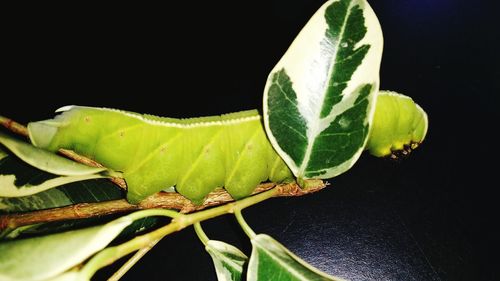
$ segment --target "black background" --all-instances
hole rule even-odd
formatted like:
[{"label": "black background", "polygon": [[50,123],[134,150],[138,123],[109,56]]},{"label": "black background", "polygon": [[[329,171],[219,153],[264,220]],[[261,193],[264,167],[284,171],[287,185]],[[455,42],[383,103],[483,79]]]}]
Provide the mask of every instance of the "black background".
[{"label": "black background", "polygon": [[[268,234],[323,271],[353,280],[499,280],[493,259],[497,243],[493,230],[497,226],[495,182],[498,119],[493,114],[498,105],[499,84],[499,25],[493,1],[415,0],[375,0],[370,2],[378,16],[384,32],[385,45],[381,71],[381,89],[390,89],[409,95],[429,113],[430,127],[426,142],[405,161],[393,162],[364,155],[350,171],[330,181],[331,186],[320,193],[301,198],[272,199],[244,211],[255,232]],[[267,75],[298,32],[323,1],[293,0],[271,0],[264,3],[244,2],[186,2],[168,6],[120,5],[111,7],[95,6],[28,6],[4,10],[10,16],[3,20],[2,83],[0,113],[23,122],[52,117],[54,109],[69,104],[104,106],[173,117],[201,116],[261,107],[261,97]],[[191,228],[166,238],[136,265],[122,280],[215,280],[215,274],[209,257]],[[230,242],[249,253],[251,245],[230,215],[203,224],[209,237]],[[99,272],[96,280],[104,279],[116,267]]]}]

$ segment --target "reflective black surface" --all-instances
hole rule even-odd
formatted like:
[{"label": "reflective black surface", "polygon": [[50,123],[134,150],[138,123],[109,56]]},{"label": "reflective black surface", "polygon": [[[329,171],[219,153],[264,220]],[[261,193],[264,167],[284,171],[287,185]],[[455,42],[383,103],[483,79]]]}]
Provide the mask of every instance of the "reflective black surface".
[{"label": "reflective black surface", "polygon": [[[373,0],[371,4],[378,16],[384,32],[385,46],[381,72],[381,88],[402,92],[414,98],[429,114],[430,128],[426,142],[406,160],[393,162],[364,155],[351,171],[332,180],[329,188],[317,194],[301,198],[273,199],[245,211],[246,218],[256,232],[266,233],[276,238],[298,255],[326,272],[354,280],[498,280],[498,274],[493,265],[494,247],[498,244],[492,230],[497,224],[495,166],[497,144],[493,132],[499,127],[494,113],[498,108],[499,46],[498,16],[492,1],[412,0]],[[23,122],[51,117],[56,108],[69,104],[103,106],[174,117],[208,115],[261,107],[261,97],[267,75],[301,28],[323,1],[272,1],[264,3],[186,3],[164,7],[78,7],[58,12],[24,8],[14,11],[5,31],[4,73],[0,113]],[[215,275],[209,258],[191,228],[166,238],[135,266],[122,280],[215,280]],[[249,253],[250,244],[231,216],[225,216],[203,224],[211,238],[231,242]],[[112,268],[100,273],[96,281],[110,275]],[[27,109],[27,103],[34,105],[36,109]],[[182,21],[175,18],[180,15],[186,16]]]}]

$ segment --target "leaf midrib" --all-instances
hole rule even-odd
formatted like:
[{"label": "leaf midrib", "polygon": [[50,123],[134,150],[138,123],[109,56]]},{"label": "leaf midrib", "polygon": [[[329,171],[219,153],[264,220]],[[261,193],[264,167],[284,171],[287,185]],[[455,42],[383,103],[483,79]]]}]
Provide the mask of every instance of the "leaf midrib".
[{"label": "leaf midrib", "polygon": [[224,266],[224,264],[226,265],[234,271],[238,272],[238,268],[242,268],[242,264],[239,264],[230,258],[223,254],[224,253],[219,252],[219,254],[214,253],[216,251],[213,251],[214,255],[215,255],[220,263]]},{"label": "leaf midrib", "polygon": [[[349,1],[349,5],[346,10],[346,15],[343,21],[339,36],[340,39],[336,42],[334,52],[335,52],[333,56],[331,57],[334,57],[334,63],[332,63],[330,67],[327,75],[328,81],[325,86],[324,93],[328,89],[329,83],[332,79],[334,72],[335,68],[339,61],[338,57],[339,49],[344,41],[344,36],[347,23],[351,13],[350,12],[353,6],[353,4],[354,0],[350,0],[352,1]],[[318,119],[321,120],[321,116],[322,108],[318,112]],[[327,95],[325,94],[322,105],[324,105],[327,98]],[[331,110],[330,113],[325,118],[329,116],[332,112]]]},{"label": "leaf midrib", "polygon": [[[286,268],[289,273],[296,277],[300,280],[308,281],[307,277],[303,275],[298,271],[292,267],[287,263],[281,260],[279,256],[272,251],[265,247],[265,245],[261,245],[262,241],[258,241],[257,244],[260,246],[259,249],[264,252],[275,261],[283,268]],[[274,245],[274,247],[277,247],[279,251],[282,251],[278,246]],[[268,244],[265,241],[264,244]],[[260,259],[258,262],[260,263]],[[288,257],[292,258],[291,256]],[[296,261],[299,263],[301,262]],[[286,251],[285,254],[287,254]]]},{"label": "leaf midrib", "polygon": [[[344,112],[336,113],[338,114],[333,113],[335,108],[334,106],[329,114],[322,119],[321,114],[322,110],[319,110],[317,117],[314,123],[318,126],[308,126],[307,129],[308,130],[307,134],[310,139],[315,140],[320,133],[329,126],[324,124],[324,120],[334,120],[335,117],[343,113]],[[346,13],[339,36],[340,40],[337,41],[335,45],[335,54],[331,57],[335,57],[335,61],[331,65],[327,77],[329,77],[328,81],[331,81],[333,71],[338,61],[337,57],[338,55],[339,48],[343,40],[347,22],[351,13],[350,12],[352,8],[354,1],[350,1]],[[299,170],[298,177],[303,178],[310,159],[314,142],[308,141],[307,144],[306,152],[305,154]],[[325,93],[328,87],[328,82],[323,90]],[[322,105],[324,104],[327,97],[325,94]],[[343,99],[338,103],[336,104],[342,104]]]}]

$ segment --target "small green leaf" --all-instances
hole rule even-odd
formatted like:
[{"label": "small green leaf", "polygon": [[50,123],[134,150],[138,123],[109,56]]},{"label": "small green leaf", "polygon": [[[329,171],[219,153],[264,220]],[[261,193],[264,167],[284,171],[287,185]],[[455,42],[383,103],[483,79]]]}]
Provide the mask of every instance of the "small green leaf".
[{"label": "small green leaf", "polygon": [[[71,183],[28,196],[18,197],[0,197],[0,215],[7,213],[15,213],[35,211],[67,206],[82,203],[92,203],[123,199],[125,194],[120,188],[107,179],[96,179]],[[55,222],[17,228],[15,229],[8,228],[0,233],[0,239],[12,239],[24,234],[35,235],[60,232],[66,230],[76,227],[87,227],[91,225],[101,224],[111,220],[105,217],[96,218],[82,219],[60,222]],[[25,163],[15,156],[10,155],[0,160],[0,174],[9,173],[17,171],[17,181],[22,184],[29,183],[34,183],[48,179],[54,178],[55,176],[37,169]],[[134,221],[121,235],[129,235],[152,227],[158,222],[158,218],[152,217]]]},{"label": "small green leaf", "polygon": [[63,176],[50,179],[36,185],[28,184],[23,185],[19,186],[15,184],[17,180],[15,175],[0,175],[0,197],[20,197],[32,195],[41,192],[48,190],[55,187],[70,183],[99,178],[103,178],[103,176],[96,174],[91,175],[71,176]]},{"label": "small green leaf", "polygon": [[65,193],[55,188],[40,193],[28,196],[22,197],[0,197],[0,214],[3,213],[22,212],[38,210],[53,208],[70,205],[72,204],[71,200],[67,197]]},{"label": "small green leaf", "polygon": [[269,236],[264,234],[258,234],[251,241],[253,248],[249,263],[247,278],[248,281],[267,280],[279,281],[283,280],[290,281],[294,280],[301,281],[307,281],[312,280],[316,281],[325,280],[342,280],[342,279],[331,276],[319,271],[296,256],[275,240]]},{"label": "small green leaf", "polygon": [[[0,165],[0,197],[23,197],[39,193],[66,184],[92,179],[106,178],[107,176],[99,173],[103,168],[94,168],[82,165],[54,154],[45,151],[13,138],[0,133],[0,142],[17,154],[20,158],[9,155],[1,150]],[[41,162],[51,169],[44,169],[54,171],[59,168],[58,172],[63,172],[71,175],[65,176],[57,177],[42,170],[36,169],[31,166],[35,162]],[[0,210],[7,209],[4,198],[0,198]],[[61,199],[60,193],[56,191],[51,193],[51,197],[57,198]],[[39,201],[48,204],[54,201],[44,201]],[[44,157],[47,157],[44,162]]]},{"label": "small green leaf", "polygon": [[0,133],[0,143],[2,144],[18,157],[27,163],[39,169],[56,175],[67,176],[78,176],[89,175],[98,173],[108,170],[105,168],[91,167],[73,161],[50,152],[36,147],[32,145],[9,136],[2,133]]},{"label": "small green leaf", "polygon": [[16,212],[23,212],[40,210],[67,206],[80,203],[91,203],[122,199],[124,197],[120,188],[108,180],[100,179],[72,183],[29,196],[5,198],[0,197],[0,213],[5,212],[9,213]]},{"label": "small green leaf", "polygon": [[357,161],[365,146],[374,109],[375,100],[379,85],[379,73],[383,44],[382,32],[376,16],[371,8],[365,0],[330,0],[317,11],[299,34],[283,57],[269,74],[264,93],[264,122],[267,134],[273,146],[299,180],[307,178],[330,178],[345,172]]},{"label": "small green leaf", "polygon": [[122,217],[104,225],[38,237],[23,239],[0,243],[0,280],[32,281],[41,280],[52,278],[62,273],[79,264],[97,252],[105,247],[125,228],[132,223],[131,215]]},{"label": "small green leaf", "polygon": [[[33,195],[21,197],[0,197],[0,213],[5,212],[9,213],[14,212],[25,212],[60,207],[81,203],[89,203],[106,201],[120,199],[124,197],[122,190],[107,179],[95,179],[67,184],[62,186],[44,191]],[[53,175],[35,168],[27,164],[15,156],[10,155],[0,159],[0,175],[16,174],[16,178],[15,185],[36,185],[56,177]],[[3,187],[0,185],[0,194]]]},{"label": "small green leaf", "polygon": [[248,257],[238,249],[232,245],[219,241],[213,240],[209,240],[206,245],[205,249],[211,256],[213,260],[216,271],[217,277],[219,281],[237,281],[241,280],[243,270],[243,266],[248,259]]}]

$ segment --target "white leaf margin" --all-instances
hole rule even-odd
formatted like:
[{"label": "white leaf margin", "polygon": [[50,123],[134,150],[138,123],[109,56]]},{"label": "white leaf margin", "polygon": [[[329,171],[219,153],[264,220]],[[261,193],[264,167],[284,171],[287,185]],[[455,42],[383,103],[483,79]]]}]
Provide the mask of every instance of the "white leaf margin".
[{"label": "white leaf margin", "polygon": [[[321,120],[319,116],[324,99],[325,87],[327,86],[333,54],[325,54],[326,32],[328,25],[325,19],[325,12],[328,7],[339,0],[331,0],[322,5],[300,32],[284,55],[272,70],[269,75],[264,91],[263,101],[264,123],[267,135],[273,147],[283,159],[296,177],[303,178],[304,171],[309,161],[307,152],[300,168],[293,160],[279,145],[270,128],[267,102],[269,89],[272,84],[272,77],[277,72],[284,69],[293,84],[293,88],[297,95],[297,103],[299,111],[308,125],[307,136],[309,140],[308,151],[312,146],[312,141],[339,115],[355,103],[358,86],[367,83],[373,84],[367,120],[370,124],[374,116],[376,96],[379,89],[379,75],[383,46],[382,28],[374,11],[365,0],[351,0],[351,7],[358,5],[363,9],[363,14],[367,31],[364,37],[357,46],[367,44],[371,46],[363,61],[354,72],[348,85],[344,91],[344,99],[334,107],[329,116]],[[368,140],[367,136],[363,146],[349,160],[325,173],[321,178],[331,178],[340,174],[349,169],[361,155]],[[331,58],[324,58],[328,55]]]}]

